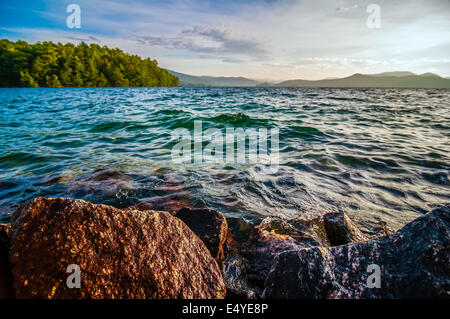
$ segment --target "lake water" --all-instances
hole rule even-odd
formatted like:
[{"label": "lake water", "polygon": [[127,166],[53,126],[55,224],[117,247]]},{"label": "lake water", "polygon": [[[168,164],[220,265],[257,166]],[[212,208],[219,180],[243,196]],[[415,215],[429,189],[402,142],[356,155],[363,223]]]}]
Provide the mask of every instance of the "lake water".
[{"label": "lake water", "polygon": [[[0,89],[0,216],[6,220],[21,201],[38,196],[66,196],[122,207],[130,206],[143,199],[200,207],[208,206],[218,209],[229,217],[241,217],[254,222],[265,216],[279,216],[291,218],[305,214],[316,214],[343,209],[364,229],[369,230],[382,218],[396,228],[437,205],[450,202],[450,90],[283,88],[81,88],[43,89]],[[194,120],[201,120],[204,128],[215,128],[225,131],[226,127],[264,129],[279,128],[279,166],[276,172],[265,169],[265,165],[257,163],[233,164],[174,165],[170,154],[176,142],[170,138],[176,128],[194,129]]]}]

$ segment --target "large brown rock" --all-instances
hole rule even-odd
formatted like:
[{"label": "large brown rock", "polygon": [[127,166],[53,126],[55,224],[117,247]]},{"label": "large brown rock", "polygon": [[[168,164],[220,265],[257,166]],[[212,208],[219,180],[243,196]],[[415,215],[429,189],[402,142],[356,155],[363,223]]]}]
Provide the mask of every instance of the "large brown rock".
[{"label": "large brown rock", "polygon": [[[139,211],[131,209],[121,210],[106,205],[97,205],[80,200],[57,198],[52,199],[36,198],[20,209],[13,218],[10,259],[16,297],[21,298],[210,298],[225,298],[225,286],[217,264],[202,241],[181,221],[167,212],[147,211]],[[78,264],[81,270],[81,288],[67,288],[66,281],[69,275],[66,271],[69,264]]]},{"label": "large brown rock", "polygon": [[[268,298],[450,298],[450,204],[439,208],[411,222],[394,234],[370,240],[364,243],[355,243],[331,248],[319,247],[284,252],[278,255],[265,283],[263,297]],[[372,265],[378,265],[380,272],[380,287],[372,286],[375,277],[368,278],[376,273]]]},{"label": "large brown rock", "polygon": [[12,286],[12,278],[9,265],[9,256],[10,238],[10,234],[11,226],[8,224],[0,224],[0,299],[9,299],[14,297]]},{"label": "large brown rock", "polygon": [[175,216],[185,222],[190,229],[203,241],[211,253],[211,254],[218,263],[222,262],[224,258],[224,246],[227,236],[228,227],[227,222],[223,214],[212,209],[200,209],[182,208],[176,212]]}]

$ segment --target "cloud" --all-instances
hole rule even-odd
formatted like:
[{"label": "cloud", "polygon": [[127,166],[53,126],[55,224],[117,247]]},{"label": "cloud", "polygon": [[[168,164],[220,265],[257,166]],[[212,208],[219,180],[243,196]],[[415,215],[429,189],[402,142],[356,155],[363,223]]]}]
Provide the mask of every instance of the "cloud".
[{"label": "cloud", "polygon": [[355,5],[347,7],[341,6],[336,8],[336,12],[340,13],[343,12],[348,12],[354,9],[357,9],[358,7],[358,6],[356,3]]},{"label": "cloud", "polygon": [[[52,0],[36,0],[39,5],[20,12],[22,19],[6,18],[0,30],[0,36],[11,39],[21,39],[29,41],[94,42],[122,49],[126,52],[156,59],[163,66],[186,74],[237,76],[278,79],[335,77],[356,73],[382,72],[387,70],[406,69],[418,73],[429,71],[450,76],[450,67],[447,61],[450,35],[450,2],[446,0],[376,1],[381,7],[382,28],[378,29],[367,29],[366,19],[369,15],[365,10],[372,0],[341,0],[333,2],[326,0],[234,0],[226,1],[200,0],[168,0],[163,2],[154,0],[100,0],[96,1],[76,0],[82,9],[82,29],[68,29],[66,25],[66,3]],[[13,17],[18,13],[12,12],[9,16]],[[11,3],[8,7],[19,6]]]},{"label": "cloud", "polygon": [[204,26],[198,25],[191,28],[181,30],[178,34],[170,36],[142,36],[137,38],[138,43],[153,46],[158,46],[168,49],[181,50],[185,50],[195,54],[200,55],[204,58],[217,58],[221,59],[225,62],[233,63],[247,61],[261,61],[269,59],[269,52],[260,41],[252,39],[247,39],[235,36],[229,29],[210,26]]},{"label": "cloud", "polygon": [[313,67],[325,69],[330,69],[330,68],[343,70],[348,69],[362,69],[375,66],[385,65],[389,62],[367,59],[356,59],[333,57],[328,58],[316,57],[312,57],[310,58],[306,58],[294,60],[288,63],[267,63],[266,66],[278,68],[298,68]]},{"label": "cloud", "polygon": [[70,36],[67,36],[66,39],[70,40],[86,42],[92,42],[100,44],[101,42],[102,41],[93,36],[89,36],[86,38]]}]

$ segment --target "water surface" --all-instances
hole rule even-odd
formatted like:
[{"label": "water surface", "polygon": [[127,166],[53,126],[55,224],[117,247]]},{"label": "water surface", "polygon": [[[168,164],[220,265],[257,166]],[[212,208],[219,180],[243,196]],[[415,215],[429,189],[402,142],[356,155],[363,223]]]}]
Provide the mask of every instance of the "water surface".
[{"label": "water surface", "polygon": [[[170,200],[176,204],[200,207],[207,206],[218,209],[230,217],[242,217],[254,222],[268,215],[294,218],[303,214],[317,214],[337,210],[346,210],[357,223],[369,230],[382,218],[396,228],[437,205],[450,202],[450,90],[285,88],[79,88],[43,89],[0,89],[0,217],[7,218],[21,201],[38,196],[68,196],[125,208],[147,198]],[[173,165],[170,154],[174,143],[170,137],[174,129],[183,127],[193,131],[193,120],[203,120],[203,127],[279,128],[280,166],[277,173],[270,172],[262,165]]]}]

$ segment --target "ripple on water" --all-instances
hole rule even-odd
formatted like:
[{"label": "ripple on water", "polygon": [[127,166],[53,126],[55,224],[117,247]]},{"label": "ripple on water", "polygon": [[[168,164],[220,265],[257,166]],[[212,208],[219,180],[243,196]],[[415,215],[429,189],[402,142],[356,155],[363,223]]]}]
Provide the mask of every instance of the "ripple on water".
[{"label": "ripple on water", "polygon": [[[69,196],[124,207],[139,203],[143,205],[168,203],[167,209],[183,206],[211,206],[230,216],[257,220],[268,215],[288,217],[339,209],[347,210],[352,217],[368,229],[382,217],[397,227],[437,205],[450,201],[449,153],[450,92],[446,90],[424,90],[256,88],[68,88],[64,89],[0,89],[0,105],[2,117],[0,135],[0,215],[10,215],[20,202],[35,196]],[[280,128],[280,165],[276,175],[262,165],[174,165],[169,159],[174,142],[170,138],[174,129],[183,127],[193,132],[195,120],[201,120],[204,128]]]}]

